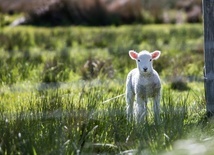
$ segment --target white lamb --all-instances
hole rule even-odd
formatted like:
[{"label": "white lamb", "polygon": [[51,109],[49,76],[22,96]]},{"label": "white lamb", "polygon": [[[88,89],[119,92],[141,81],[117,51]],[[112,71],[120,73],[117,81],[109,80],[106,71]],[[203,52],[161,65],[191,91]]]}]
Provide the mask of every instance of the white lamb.
[{"label": "white lamb", "polygon": [[[129,55],[132,59],[136,60],[137,66],[138,67],[130,71],[127,77],[126,86],[126,92],[127,114],[128,120],[132,120],[133,116],[134,115],[137,122],[141,122],[144,118],[147,112],[147,102],[149,97],[153,98],[154,104],[153,106],[155,119],[159,122],[160,104],[160,96],[161,86],[160,79],[158,74],[153,68],[152,64],[153,60],[154,60],[158,59],[161,53],[160,51],[155,51],[151,53],[147,51],[142,51],[138,53],[132,50],[130,52],[129,50]],[[136,102],[134,102],[134,97],[136,97]]]}]

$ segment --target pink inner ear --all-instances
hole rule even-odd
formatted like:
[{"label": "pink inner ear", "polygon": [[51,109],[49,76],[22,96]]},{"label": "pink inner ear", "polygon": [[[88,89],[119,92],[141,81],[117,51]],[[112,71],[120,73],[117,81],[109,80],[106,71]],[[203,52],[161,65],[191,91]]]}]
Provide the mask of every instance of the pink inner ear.
[{"label": "pink inner ear", "polygon": [[159,58],[160,54],[160,51],[156,51],[152,53],[152,59],[156,59]]},{"label": "pink inner ear", "polygon": [[132,59],[137,59],[138,57],[138,53],[134,52],[136,51],[131,50],[130,52],[129,50],[129,54]]}]

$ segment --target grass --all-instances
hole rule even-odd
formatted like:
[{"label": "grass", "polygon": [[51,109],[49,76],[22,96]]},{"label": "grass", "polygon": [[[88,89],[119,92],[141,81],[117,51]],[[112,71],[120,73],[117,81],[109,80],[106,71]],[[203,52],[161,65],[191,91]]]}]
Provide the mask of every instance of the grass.
[{"label": "grass", "polygon": [[[81,76],[85,75],[84,64],[90,59],[101,61],[105,64],[112,63],[114,72],[116,77],[124,78],[130,69],[135,67],[135,63],[127,57],[128,50],[133,49],[138,51],[145,49],[152,51],[157,49],[162,51],[162,55],[159,61],[155,62],[154,66],[161,75],[168,80],[174,78],[177,76],[184,76],[196,80],[202,78],[202,71],[197,68],[198,67],[203,66],[203,34],[201,25],[198,24],[194,25],[165,25],[159,26],[155,25],[143,26],[139,25],[115,27],[103,27],[99,28],[93,27],[69,27],[47,28],[43,28],[23,27],[10,28],[5,27],[0,34],[1,36],[0,57],[5,61],[1,62],[1,66],[7,66],[1,70],[2,74],[2,83],[6,83],[22,82],[27,80],[38,83],[42,80],[45,82],[68,81],[75,81]],[[101,72],[103,70],[102,66],[97,72]],[[19,75],[19,70],[26,70],[20,74]],[[57,77],[51,78],[51,77],[53,73]],[[177,65],[181,65],[178,69]],[[28,74],[34,74],[31,76]]]},{"label": "grass", "polygon": [[[135,154],[190,154],[192,150],[186,146],[200,146],[207,155],[212,151],[213,141],[213,129],[212,120],[205,120],[205,106],[203,84],[203,34],[201,25],[131,25],[133,26],[107,27],[62,27],[50,28],[38,27],[18,27],[14,28],[4,27],[0,32],[0,56],[1,60],[0,79],[0,154],[103,154],[125,154],[129,152]],[[146,49],[152,51],[157,49],[162,51],[161,58],[154,62],[154,67],[160,74],[163,86],[161,104],[162,110],[160,118],[161,124],[154,123],[152,105],[148,103],[149,111],[146,122],[138,125],[133,122],[127,122],[126,117],[124,96],[108,100],[124,93],[126,75],[136,64],[127,55],[129,49],[139,50]],[[180,82],[174,83],[178,79],[182,79]],[[187,144],[184,148],[183,144]]]},{"label": "grass", "polygon": [[203,118],[205,112],[203,102],[203,98],[197,96],[202,92],[183,92],[181,97],[180,92],[174,92],[167,88],[163,88],[161,123],[157,125],[153,120],[152,110],[149,110],[148,120],[143,124],[137,125],[133,122],[127,122],[125,111],[125,101],[123,96],[109,102],[103,103],[105,100],[123,93],[124,87],[111,81],[106,81],[99,83],[85,83],[77,89],[72,88],[61,88],[33,91],[30,93],[25,91],[21,93],[17,92],[6,94],[1,97],[1,124],[2,144],[1,149],[3,153],[14,154],[18,152],[22,153],[51,154],[75,154],[79,151],[84,154],[89,152],[114,154],[121,153],[128,150],[140,151],[145,151],[149,154],[157,154],[163,150],[171,150],[174,142],[179,139],[185,138],[187,134],[192,132],[193,127],[203,130],[200,120]]}]

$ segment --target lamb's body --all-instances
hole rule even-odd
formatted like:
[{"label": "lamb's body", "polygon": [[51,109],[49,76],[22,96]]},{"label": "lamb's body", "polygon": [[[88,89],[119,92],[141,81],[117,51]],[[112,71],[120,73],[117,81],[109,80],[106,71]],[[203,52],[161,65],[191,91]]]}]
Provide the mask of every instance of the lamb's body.
[{"label": "lamb's body", "polygon": [[[142,67],[145,68],[149,68],[143,71],[139,68],[139,64],[138,63],[138,67],[130,71],[127,77],[126,86],[126,93],[127,111],[128,119],[131,119],[134,113],[136,119],[138,122],[142,120],[146,114],[146,111],[148,98],[153,98],[154,104],[154,108],[155,118],[157,118],[159,114],[160,95],[161,85],[159,76],[157,72],[152,68],[152,63],[150,70],[148,64]],[[136,96],[136,102],[133,101]]]},{"label": "lamb's body", "polygon": [[151,74],[144,76],[140,75],[140,74],[137,68],[136,68],[131,71],[130,72],[127,77],[127,91],[130,91],[135,94],[142,97],[143,98],[155,97],[160,91],[161,86],[159,77],[157,72],[154,69],[153,72]]}]

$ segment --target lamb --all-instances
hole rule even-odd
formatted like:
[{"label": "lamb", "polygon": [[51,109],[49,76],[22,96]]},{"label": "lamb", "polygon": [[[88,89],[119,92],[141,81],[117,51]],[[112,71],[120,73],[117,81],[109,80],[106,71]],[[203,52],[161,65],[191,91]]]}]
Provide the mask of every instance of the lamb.
[{"label": "lamb", "polygon": [[[147,111],[147,106],[148,98],[153,98],[153,108],[154,112],[155,120],[159,121],[160,105],[160,98],[161,84],[160,79],[158,74],[153,68],[152,64],[153,60],[154,60],[158,59],[161,53],[160,51],[155,51],[151,53],[145,50],[138,53],[132,50],[129,51],[129,56],[134,60],[136,60],[137,66],[138,67],[134,69],[129,72],[127,77],[126,84],[126,90],[125,94],[127,106],[127,116],[128,120],[132,120],[134,115],[135,120],[139,123],[144,120],[144,116],[146,115]],[[133,98],[136,98],[136,102],[134,101],[135,99]]]}]

